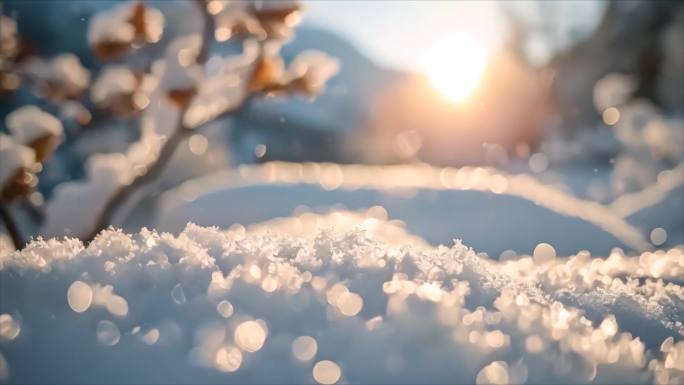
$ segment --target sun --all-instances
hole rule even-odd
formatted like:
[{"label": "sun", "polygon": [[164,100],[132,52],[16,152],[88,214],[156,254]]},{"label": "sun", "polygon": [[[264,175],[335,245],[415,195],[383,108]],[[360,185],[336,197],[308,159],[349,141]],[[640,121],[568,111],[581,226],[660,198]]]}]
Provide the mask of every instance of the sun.
[{"label": "sun", "polygon": [[487,65],[487,51],[482,43],[473,38],[466,35],[455,35],[432,46],[421,60],[422,68],[433,87],[446,98],[454,102],[463,102],[469,97],[476,87]]}]

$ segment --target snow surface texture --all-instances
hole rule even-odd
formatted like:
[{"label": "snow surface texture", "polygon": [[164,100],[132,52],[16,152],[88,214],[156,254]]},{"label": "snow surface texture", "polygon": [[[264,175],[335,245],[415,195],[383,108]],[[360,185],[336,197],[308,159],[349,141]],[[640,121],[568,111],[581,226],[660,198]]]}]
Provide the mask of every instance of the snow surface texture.
[{"label": "snow surface texture", "polygon": [[593,258],[587,252],[561,259],[550,244],[539,244],[531,256],[506,255],[501,261],[492,260],[455,241],[452,247],[433,247],[386,218],[383,208],[375,207],[363,212],[336,212],[325,215],[307,213],[246,228],[239,225],[225,231],[190,224],[177,236],[145,230],[131,236],[111,229],[102,233],[87,247],[75,239],[35,241],[21,251],[0,250],[0,277],[2,284],[0,314],[0,377],[9,382],[264,383],[600,383],[681,383],[684,378],[684,290],[684,248],[626,255],[616,248],[607,258]]}]

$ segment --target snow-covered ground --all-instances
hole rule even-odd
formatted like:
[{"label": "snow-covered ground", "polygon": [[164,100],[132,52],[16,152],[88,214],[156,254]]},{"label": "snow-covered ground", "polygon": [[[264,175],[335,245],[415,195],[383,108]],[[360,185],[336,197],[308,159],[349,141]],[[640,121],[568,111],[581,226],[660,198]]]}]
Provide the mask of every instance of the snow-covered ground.
[{"label": "snow-covered ground", "polygon": [[446,244],[457,238],[496,259],[506,249],[528,254],[541,242],[551,243],[561,255],[569,255],[584,250],[600,255],[607,255],[614,246],[627,250],[642,251],[651,248],[650,231],[662,227],[668,235],[663,246],[680,245],[684,240],[681,218],[684,213],[681,197],[682,169],[677,169],[670,184],[651,192],[631,195],[611,206],[575,197],[570,193],[543,183],[528,175],[507,173],[496,169],[475,167],[443,168],[422,164],[391,166],[373,166],[306,163],[300,164],[274,162],[263,165],[245,165],[233,170],[190,181],[162,195],[153,227],[161,231],[179,232],[189,220],[202,225],[225,228],[235,224],[248,225],[302,211],[324,212],[341,207],[353,210],[365,209],[379,204],[387,211],[390,219],[403,221],[408,231],[417,234],[433,245]]},{"label": "snow-covered ground", "polygon": [[[462,383],[466,384],[631,383],[684,384],[684,153],[681,108],[664,108],[677,97],[659,83],[677,84],[681,53],[678,26],[640,46],[661,45],[663,75],[650,79],[660,106],[639,97],[637,74],[597,73],[580,64],[564,71],[562,58],[552,73],[556,99],[536,87],[549,79],[504,51],[491,57],[478,91],[479,109],[455,107],[436,94],[421,76],[378,66],[336,35],[315,29],[301,29],[287,42],[299,6],[290,1],[267,4],[208,2],[201,12],[189,2],[136,2],[113,5],[109,2],[75,4],[8,4],[10,17],[1,16],[7,90],[30,84],[17,90],[18,99],[0,106],[8,135],[0,134],[0,182],[3,204],[18,197],[45,208],[44,220],[17,216],[18,228],[34,238],[23,250],[15,251],[8,237],[0,232],[0,383]],[[164,144],[172,131],[196,128],[156,180],[136,191],[112,216],[98,214],[129,184],[152,174]],[[305,91],[302,98],[251,98],[272,89]],[[387,166],[326,163],[250,163],[275,160],[413,164]],[[45,58],[23,58],[17,47],[33,40]],[[265,43],[226,41],[244,27]],[[97,222],[119,224],[84,243]],[[125,51],[132,55],[103,68],[91,59],[116,58]],[[629,69],[592,61],[601,72]],[[94,114],[76,100],[89,93]],[[441,167],[437,165],[472,164],[501,167]],[[335,73],[321,97],[310,100]],[[103,119],[106,110],[127,119]],[[236,115],[207,123],[235,108]]]},{"label": "snow-covered ground", "polygon": [[111,230],[103,233],[86,247],[78,240],[36,241],[20,252],[0,249],[0,278],[2,285],[0,308],[0,379],[14,383],[142,383],[466,383],[489,384],[556,383],[680,383],[684,378],[684,290],[684,248],[628,255],[617,249],[596,258],[586,252],[559,258],[553,246],[542,242],[529,256],[508,253],[498,262],[459,242],[436,247],[387,218],[385,210],[376,206],[364,212],[338,211],[324,215],[305,213],[245,228],[237,225],[226,231],[189,224],[178,236],[145,230],[131,235]]}]

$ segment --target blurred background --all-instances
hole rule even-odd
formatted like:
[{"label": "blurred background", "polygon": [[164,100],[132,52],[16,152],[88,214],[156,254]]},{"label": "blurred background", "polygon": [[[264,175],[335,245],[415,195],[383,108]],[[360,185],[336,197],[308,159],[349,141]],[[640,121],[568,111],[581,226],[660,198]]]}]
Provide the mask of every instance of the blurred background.
[{"label": "blurred background", "polygon": [[[427,163],[436,166],[489,166],[513,174],[524,174],[579,199],[610,205],[621,197],[656,190],[656,194],[632,196],[636,202],[649,201],[647,209],[613,207],[655,245],[684,243],[684,194],[682,189],[684,142],[684,4],[677,1],[313,1],[304,1],[303,19],[293,38],[281,48],[286,62],[303,49],[318,49],[339,59],[341,67],[322,95],[313,101],[303,97],[258,100],[237,116],[213,122],[181,147],[154,191],[142,199],[141,207],[155,207],[156,215],[139,208],[125,225],[132,229],[144,225],[176,231],[188,220],[224,226],[254,222],[289,213],[296,205],[357,208],[380,204],[434,244],[458,237],[496,255],[506,247],[529,249],[539,241],[556,237],[561,250],[592,249],[591,228],[573,238],[574,223],[560,221],[556,228],[533,238],[516,232],[496,246],[486,240],[500,220],[512,224],[534,214],[526,206],[508,219],[495,216],[488,222],[476,222],[483,212],[498,206],[489,199],[479,200],[466,196],[437,197],[422,192],[398,199],[371,195],[360,198],[323,194],[330,188],[299,192],[279,210],[258,216],[259,207],[243,207],[210,216],[182,210],[178,222],[159,214],[160,196],[193,179],[244,165],[273,161],[387,165]],[[135,120],[94,112],[86,125],[75,123],[66,108],[44,101],[29,87],[2,96],[0,120],[21,105],[34,104],[61,117],[68,135],[78,135],[78,140],[66,140],[43,171],[37,194],[31,197],[38,203],[49,201],[56,185],[83,178],[86,159],[95,153],[123,151],[139,131]],[[16,20],[21,41],[20,56],[50,57],[65,52],[74,53],[88,70],[96,74],[102,67],[89,50],[86,34],[91,14],[113,6],[114,1],[4,1],[2,11]],[[146,1],[165,15],[166,23],[163,40],[127,59],[133,64],[148,55],[158,55],[172,37],[201,29],[201,19],[185,1]],[[428,226],[419,224],[421,216],[440,216],[438,207],[460,208],[461,215],[450,214]],[[211,47],[211,56],[239,51],[239,44],[227,42]],[[534,234],[555,220],[540,213]],[[506,217],[515,203],[504,201],[497,215]],[[602,252],[621,242],[595,240]],[[666,231],[665,239],[648,237],[655,228]],[[221,173],[213,177],[211,191],[220,189]],[[241,199],[250,200],[254,192],[250,190]],[[195,192],[192,201],[206,194]],[[218,205],[231,206],[225,198]]]}]

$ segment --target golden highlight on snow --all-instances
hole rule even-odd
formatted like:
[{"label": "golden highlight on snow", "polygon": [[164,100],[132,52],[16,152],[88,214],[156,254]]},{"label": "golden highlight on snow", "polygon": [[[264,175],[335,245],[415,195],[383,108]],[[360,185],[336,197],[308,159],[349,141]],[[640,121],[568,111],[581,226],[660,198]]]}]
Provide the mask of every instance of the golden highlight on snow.
[{"label": "golden highlight on snow", "polygon": [[545,243],[539,243],[535,248],[533,252],[533,256],[535,263],[540,264],[553,261],[556,257],[556,252],[552,245]]},{"label": "golden highlight on snow", "polygon": [[146,344],[149,345],[153,345],[159,340],[160,334],[159,330],[155,328],[151,329],[146,333],[141,336],[142,341]]},{"label": "golden highlight on snow", "polygon": [[509,385],[508,366],[506,362],[500,361],[495,361],[488,365],[483,368],[478,374],[476,378],[476,385]]},{"label": "golden highlight on snow", "polygon": [[304,361],[308,361],[314,358],[316,354],[318,349],[318,345],[316,341],[313,337],[307,336],[300,336],[295,339],[292,343],[292,352],[295,357],[299,360]]},{"label": "golden highlight on snow", "polygon": [[230,302],[226,300],[223,300],[218,303],[216,307],[218,312],[222,317],[227,318],[228,318],[233,314],[234,310],[233,306]]},{"label": "golden highlight on snow", "polygon": [[117,295],[112,295],[106,303],[106,309],[112,314],[121,317],[125,317],[128,313],[128,304],[126,300],[122,297]]},{"label": "golden highlight on snow", "polygon": [[215,361],[216,368],[221,371],[227,372],[229,373],[237,371],[240,367],[242,363],[242,355],[241,351],[237,348],[233,346],[228,346],[226,347],[222,347],[216,352]]},{"label": "golden highlight on snow", "polygon": [[92,302],[93,296],[93,291],[89,285],[81,281],[74,281],[70,286],[67,292],[67,297],[68,303],[72,310],[78,313],[85,312],[90,306]]},{"label": "golden highlight on snow", "polygon": [[10,341],[16,338],[19,334],[21,330],[21,324],[9,314],[0,314],[0,342],[5,341]]},{"label": "golden highlight on snow", "polygon": [[313,368],[313,376],[316,382],[321,383],[319,384],[329,385],[337,383],[341,376],[341,370],[339,366],[335,362],[328,360],[324,360],[316,363]]},{"label": "golden highlight on snow", "polygon": [[242,323],[235,329],[234,338],[237,345],[243,350],[247,352],[256,352],[262,348],[266,339],[267,333],[264,325],[257,321],[247,321]]},{"label": "golden highlight on snow", "polygon": [[361,310],[363,306],[363,301],[362,297],[357,294],[346,291],[340,294],[335,302],[336,305],[342,314],[346,316],[354,316],[358,314]]}]

